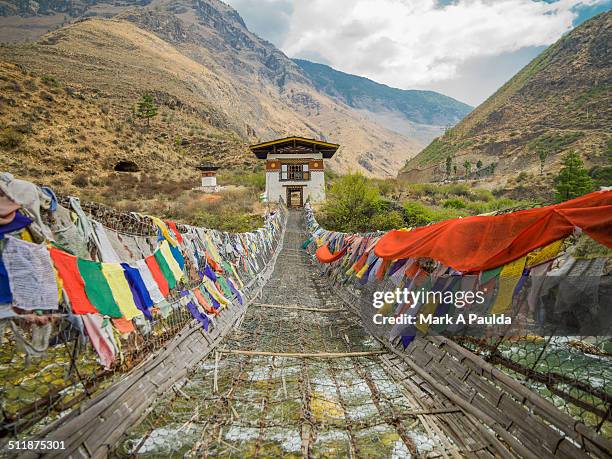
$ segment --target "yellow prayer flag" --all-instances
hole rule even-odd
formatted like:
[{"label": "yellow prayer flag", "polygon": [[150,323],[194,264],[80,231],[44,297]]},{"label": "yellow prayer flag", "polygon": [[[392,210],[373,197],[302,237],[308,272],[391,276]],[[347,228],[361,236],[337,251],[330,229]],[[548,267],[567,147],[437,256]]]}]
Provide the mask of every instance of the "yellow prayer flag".
[{"label": "yellow prayer flag", "polygon": [[124,274],[123,267],[118,263],[102,263],[102,272],[107,281],[112,293],[113,297],[125,319],[130,320],[137,316],[142,315],[142,312],[137,308],[132,295],[131,290]]}]

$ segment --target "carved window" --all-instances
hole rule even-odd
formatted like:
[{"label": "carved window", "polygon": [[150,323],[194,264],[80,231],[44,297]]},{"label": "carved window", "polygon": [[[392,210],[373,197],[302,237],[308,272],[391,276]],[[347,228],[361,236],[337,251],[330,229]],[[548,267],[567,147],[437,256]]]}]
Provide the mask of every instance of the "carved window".
[{"label": "carved window", "polygon": [[280,180],[283,181],[287,180],[298,181],[306,181],[310,179],[309,170],[308,164],[282,164],[280,174]]}]

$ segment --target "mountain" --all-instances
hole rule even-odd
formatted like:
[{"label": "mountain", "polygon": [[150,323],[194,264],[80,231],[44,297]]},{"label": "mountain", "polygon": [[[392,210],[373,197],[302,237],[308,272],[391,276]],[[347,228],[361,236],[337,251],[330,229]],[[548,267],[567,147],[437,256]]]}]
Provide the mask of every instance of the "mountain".
[{"label": "mountain", "polygon": [[[418,135],[406,136],[385,127],[366,113],[320,90],[305,71],[271,44],[250,32],[237,12],[219,0],[79,0],[45,0],[25,2],[2,0],[0,6],[0,39],[11,43],[0,46],[0,60],[22,92],[0,115],[0,121],[19,132],[29,115],[22,110],[21,98],[39,99],[38,89],[26,96],[28,78],[58,82],[60,87],[82,98],[78,103],[90,105],[91,113],[102,111],[106,118],[121,125],[125,132],[116,144],[97,144],[98,159],[86,155],[78,167],[84,171],[96,168],[103,174],[114,160],[127,155],[137,158],[141,168],[154,172],[160,168],[157,157],[169,168],[191,174],[193,163],[203,160],[218,161],[221,165],[254,164],[246,148],[247,144],[288,135],[300,135],[338,142],[343,145],[329,165],[338,172],[356,170],[372,176],[393,177],[406,161],[425,145]],[[21,149],[59,156],[77,155],[78,143],[58,135],[55,146],[46,145],[36,134],[24,133]],[[140,128],[132,113],[134,104],[143,92],[150,92],[160,106],[160,115],[147,131]],[[59,121],[51,110],[41,130],[51,132]],[[428,107],[421,119],[428,119],[439,109]],[[25,74],[16,73],[11,65],[22,70]]]},{"label": "mountain", "polygon": [[389,87],[366,78],[338,71],[329,66],[300,59],[292,59],[306,73],[318,90],[341,101],[347,105],[360,110],[369,118],[384,124],[390,129],[408,136],[418,136],[428,143],[450,125],[454,125],[467,115],[473,107],[441,94],[432,91],[414,90],[405,90]]},{"label": "mountain", "polygon": [[[572,150],[578,151],[592,171],[606,169],[609,175],[612,158],[612,55],[612,12],[608,11],[586,21],[545,50],[487,100],[456,125],[407,162],[399,175],[407,180],[421,182],[442,180],[447,177],[446,162],[448,156],[457,168],[456,174],[451,166],[451,175],[490,182],[491,186],[516,182],[519,171],[522,179],[531,177],[534,186],[550,187],[551,178],[559,168],[563,153]],[[545,158],[543,164],[544,174],[540,175],[540,151]]]}]

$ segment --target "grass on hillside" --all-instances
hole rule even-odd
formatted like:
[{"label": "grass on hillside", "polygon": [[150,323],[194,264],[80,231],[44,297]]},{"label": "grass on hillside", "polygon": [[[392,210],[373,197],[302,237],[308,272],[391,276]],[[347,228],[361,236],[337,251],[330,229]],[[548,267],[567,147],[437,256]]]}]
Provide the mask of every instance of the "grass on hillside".
[{"label": "grass on hillside", "polygon": [[[249,231],[261,226],[263,209],[259,203],[259,196],[266,183],[260,165],[233,132],[214,127],[196,112],[182,109],[171,100],[158,95],[156,102],[158,113],[147,128],[144,121],[134,118],[132,107],[139,99],[108,100],[93,96],[87,91],[76,90],[55,76],[35,74],[13,64],[1,63],[0,71],[0,171],[7,171],[19,178],[52,187],[58,194],[73,195],[125,210],[136,211],[229,231]],[[220,170],[218,176],[220,185],[233,185],[212,198],[191,189],[200,185],[200,172],[195,168],[200,162],[213,162],[228,168]],[[133,163],[135,172],[116,172],[114,167],[123,162]]]},{"label": "grass on hillside", "polygon": [[533,151],[537,151],[541,149],[551,152],[556,153],[562,150],[584,136],[584,132],[577,131],[575,132],[571,132],[561,133],[551,132],[543,134],[528,143],[528,147]]},{"label": "grass on hillside", "polygon": [[[223,187],[219,193],[207,194],[191,189],[200,185],[197,180],[168,178],[164,179],[140,173],[113,173],[103,178],[93,179],[97,192],[84,194],[83,198],[109,205],[124,211],[134,211],[177,220],[184,223],[232,232],[241,232],[250,231],[262,226],[264,209],[259,200],[259,196],[265,186],[264,172],[243,172],[236,170],[221,171],[218,177],[218,183]],[[90,179],[83,175],[75,177],[75,185],[90,185]]]}]

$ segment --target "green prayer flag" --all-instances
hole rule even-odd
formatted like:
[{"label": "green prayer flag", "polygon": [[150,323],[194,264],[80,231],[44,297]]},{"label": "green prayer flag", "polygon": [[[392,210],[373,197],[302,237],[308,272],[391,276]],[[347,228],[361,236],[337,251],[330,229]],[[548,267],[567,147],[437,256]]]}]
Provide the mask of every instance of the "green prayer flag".
[{"label": "green prayer flag", "polygon": [[154,257],[158,264],[161,272],[166,279],[168,283],[169,288],[172,289],[175,287],[177,282],[166,260],[161,251],[158,248],[154,253]]},{"label": "green prayer flag", "polygon": [[480,282],[482,284],[486,283],[493,278],[499,276],[504,266],[500,266],[500,267],[495,268],[485,271],[483,271],[481,275]]},{"label": "green prayer flag", "polygon": [[123,316],[112,294],[112,292],[105,277],[102,272],[101,263],[94,261],[86,260],[78,258],[77,263],[78,268],[85,285],[85,291],[90,302],[102,315],[119,318]]},{"label": "green prayer flag", "polygon": [[226,298],[232,298],[235,296],[234,295],[231,289],[227,283],[226,279],[218,275],[217,279],[218,283],[221,288],[222,292]]}]

